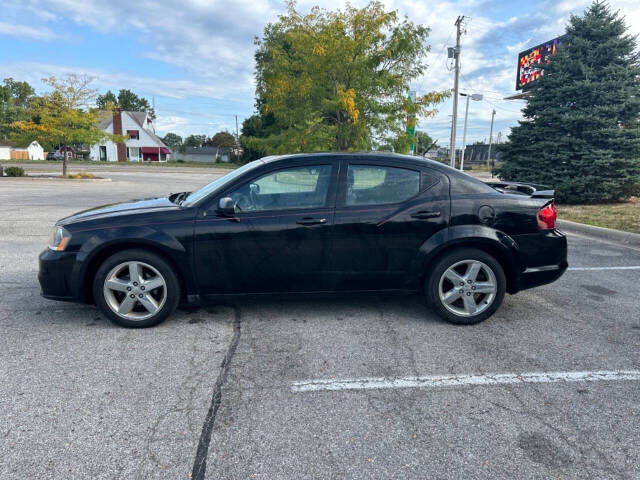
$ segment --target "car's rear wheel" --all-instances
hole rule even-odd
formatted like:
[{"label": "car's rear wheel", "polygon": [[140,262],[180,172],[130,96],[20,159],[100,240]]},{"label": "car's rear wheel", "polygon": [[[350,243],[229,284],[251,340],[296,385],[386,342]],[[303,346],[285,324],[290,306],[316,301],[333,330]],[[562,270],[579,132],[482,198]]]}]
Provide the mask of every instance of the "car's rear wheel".
[{"label": "car's rear wheel", "polygon": [[469,325],[483,321],[492,315],[500,306],[503,300],[506,288],[506,279],[503,269],[496,259],[484,251],[470,248],[461,248],[449,252],[436,262],[425,285],[426,295],[428,300],[438,314],[444,319],[452,323]]},{"label": "car's rear wheel", "polygon": [[113,322],[124,327],[139,328],[154,326],[165,320],[177,307],[180,297],[180,286],[173,268],[161,257],[153,253],[137,249],[130,249],[115,254],[105,260],[99,268],[94,278],[93,289],[94,298],[98,307]]}]

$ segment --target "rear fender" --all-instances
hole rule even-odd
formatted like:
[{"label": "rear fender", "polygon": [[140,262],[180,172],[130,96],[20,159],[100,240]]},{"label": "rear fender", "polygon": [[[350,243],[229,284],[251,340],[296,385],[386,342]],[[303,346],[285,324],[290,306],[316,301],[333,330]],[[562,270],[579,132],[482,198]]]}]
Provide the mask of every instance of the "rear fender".
[{"label": "rear fender", "polygon": [[460,225],[441,230],[422,244],[414,264],[414,277],[420,286],[429,273],[431,265],[446,251],[458,247],[478,248],[492,254],[501,263],[507,278],[507,292],[512,293],[517,292],[519,275],[521,270],[517,243],[511,237],[504,233],[486,226],[478,225]]}]

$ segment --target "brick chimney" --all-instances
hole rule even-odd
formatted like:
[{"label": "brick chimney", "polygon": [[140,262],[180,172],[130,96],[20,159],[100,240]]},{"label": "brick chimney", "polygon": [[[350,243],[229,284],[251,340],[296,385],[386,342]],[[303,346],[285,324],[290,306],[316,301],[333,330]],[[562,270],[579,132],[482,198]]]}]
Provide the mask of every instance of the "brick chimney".
[{"label": "brick chimney", "polygon": [[[113,135],[122,135],[123,133],[121,111],[116,109],[113,113]],[[116,144],[117,154],[117,162],[127,162],[126,153],[126,145],[121,143]]]}]

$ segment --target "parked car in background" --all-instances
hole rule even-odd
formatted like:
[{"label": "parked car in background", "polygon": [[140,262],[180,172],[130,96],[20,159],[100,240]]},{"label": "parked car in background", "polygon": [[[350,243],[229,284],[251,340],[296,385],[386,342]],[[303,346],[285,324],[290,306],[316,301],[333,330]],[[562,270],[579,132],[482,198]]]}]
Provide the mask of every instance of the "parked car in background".
[{"label": "parked car in background", "polygon": [[58,152],[48,152],[46,158],[46,160],[51,161],[63,160],[63,155]]},{"label": "parked car in background", "polygon": [[490,317],[498,308],[506,295],[557,280],[567,268],[567,240],[555,227],[556,213],[551,192],[536,186],[502,183],[491,186],[442,164],[417,157],[383,154],[304,154],[264,158],[242,166],[198,190],[86,210],[56,222],[49,246],[40,256],[39,279],[45,298],[96,304],[107,317],[125,327],[154,326],[168,317],[180,303],[193,304],[239,294],[371,291],[422,292],[436,312],[447,321],[470,325]]}]

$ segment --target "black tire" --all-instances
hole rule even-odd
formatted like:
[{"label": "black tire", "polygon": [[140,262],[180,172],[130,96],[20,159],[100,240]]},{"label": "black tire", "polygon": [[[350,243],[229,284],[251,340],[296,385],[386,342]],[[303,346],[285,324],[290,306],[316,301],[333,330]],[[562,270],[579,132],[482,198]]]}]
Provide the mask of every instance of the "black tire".
[{"label": "black tire", "polygon": [[[174,312],[179,303],[181,295],[179,282],[173,268],[167,261],[157,254],[140,249],[126,249],[111,256],[102,263],[97,271],[93,281],[93,295],[97,306],[105,316],[118,325],[129,328],[145,328],[157,325],[163,321]],[[132,293],[154,295],[163,301],[157,303],[158,310],[152,314],[136,299],[132,312],[140,311],[141,319],[124,318],[115,312],[109,304],[110,300],[105,295],[110,296],[105,291],[105,283],[107,276],[112,270],[127,262],[139,262],[144,265],[143,269],[145,276],[154,273],[149,267],[156,270],[164,281],[164,287],[159,287],[155,290],[144,292],[134,292]],[[115,295],[126,297],[130,293],[119,293],[114,291],[114,299],[118,301]],[[146,318],[141,318],[145,315],[151,315]],[[145,285],[141,281],[139,285]],[[141,286],[136,288],[145,289]],[[163,297],[163,288],[165,293]]]},{"label": "black tire", "polygon": [[[472,248],[460,248],[448,252],[435,262],[425,282],[425,294],[429,303],[437,314],[446,321],[457,324],[470,325],[478,323],[490,317],[500,306],[504,298],[506,287],[506,279],[503,269],[498,261],[491,255],[481,250]],[[490,270],[495,279],[495,290],[493,298],[489,300],[490,294],[480,294],[470,291],[471,285],[466,284],[459,288],[467,290],[448,308],[440,297],[440,282],[445,272],[452,266],[464,261],[475,261],[480,262]],[[464,310],[464,295],[469,296],[471,293],[474,303],[479,300],[482,310],[476,314],[459,314],[451,310]],[[493,279],[489,278],[491,274],[483,268],[479,276],[481,282],[486,276],[487,283],[492,283]],[[445,283],[449,285],[450,280],[443,280],[443,291]],[[466,266],[462,263],[458,268],[462,269]],[[485,306],[485,300],[490,302]]]}]

